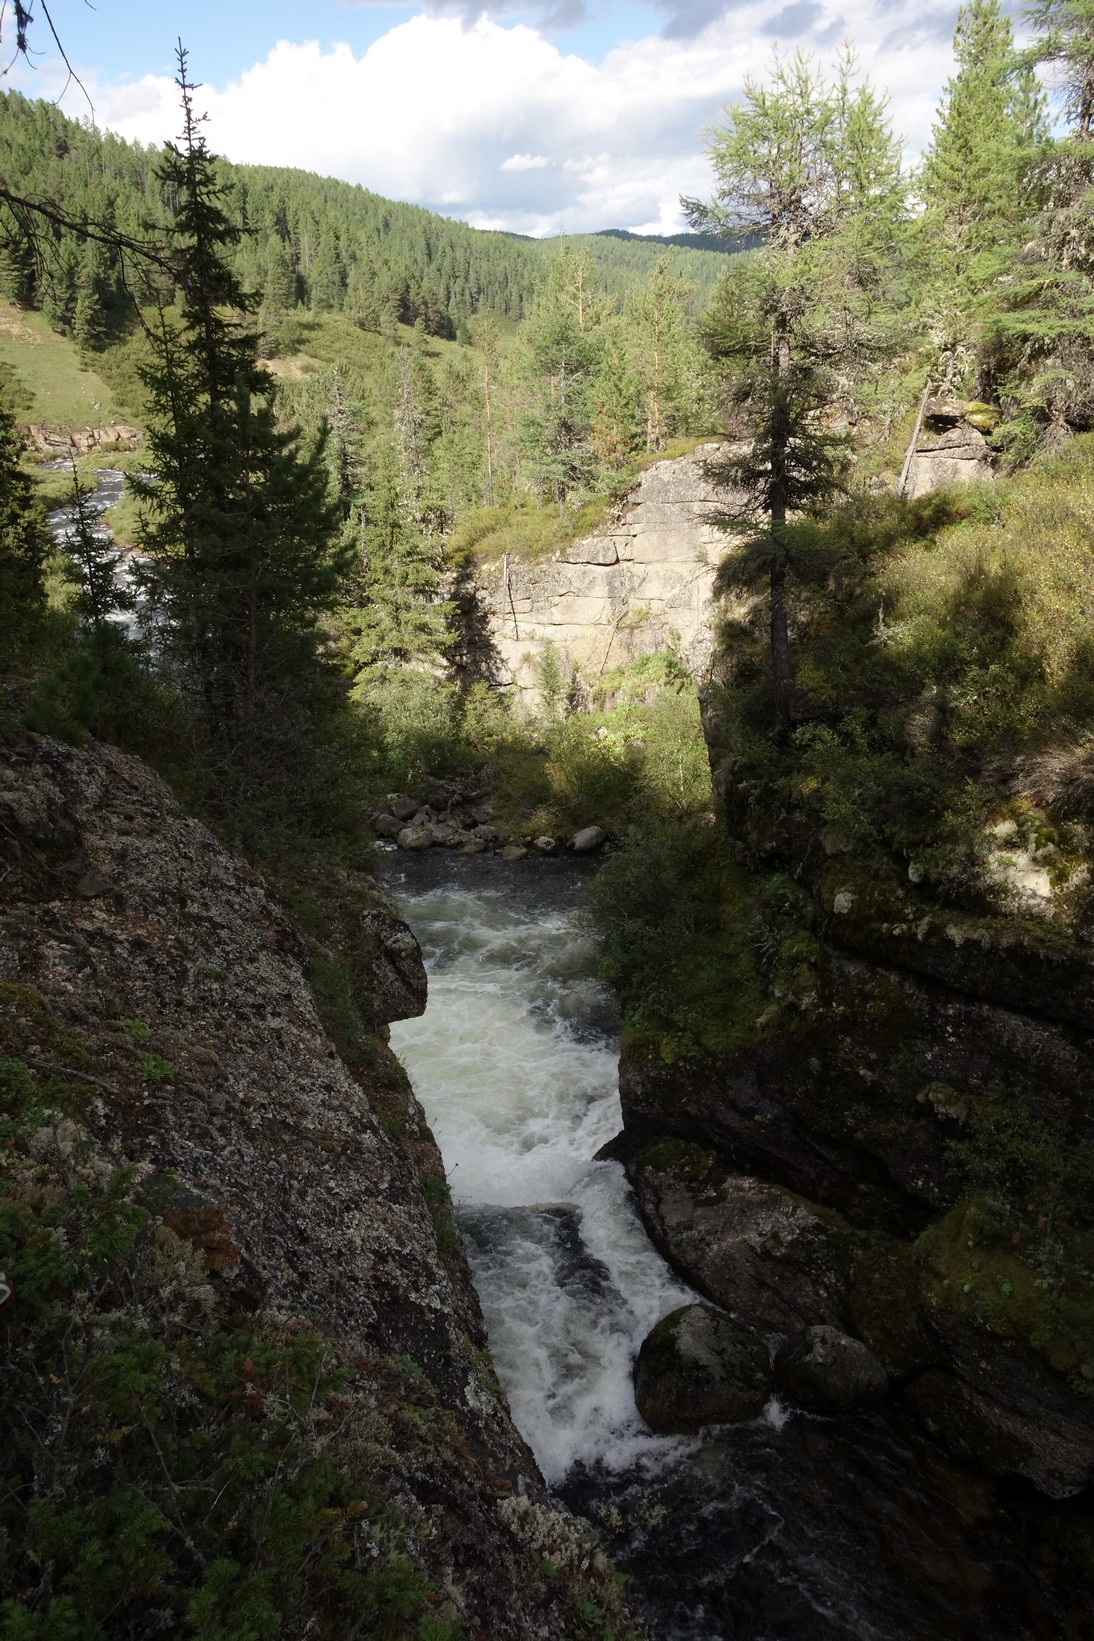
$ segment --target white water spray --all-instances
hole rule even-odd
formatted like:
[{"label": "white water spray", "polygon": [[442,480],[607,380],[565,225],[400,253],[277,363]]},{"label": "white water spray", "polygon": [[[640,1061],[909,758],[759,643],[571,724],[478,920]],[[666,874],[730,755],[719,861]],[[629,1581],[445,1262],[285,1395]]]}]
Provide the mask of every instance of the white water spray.
[{"label": "white water spray", "polygon": [[693,1298],[652,1249],[633,1211],[621,1165],[589,1160],[620,1129],[616,1047],[608,1022],[608,999],[590,975],[593,955],[572,911],[508,896],[501,887],[452,885],[418,891],[396,883],[401,906],[422,944],[429,972],[430,1000],[425,1017],[393,1026],[392,1041],[408,1071],[441,1148],[490,1334],[492,1351],[517,1424],[550,1483],[558,1484],[579,1460],[620,1471],[681,1446],[650,1435],[633,1407],[632,1362],[644,1335],[667,1312]]}]

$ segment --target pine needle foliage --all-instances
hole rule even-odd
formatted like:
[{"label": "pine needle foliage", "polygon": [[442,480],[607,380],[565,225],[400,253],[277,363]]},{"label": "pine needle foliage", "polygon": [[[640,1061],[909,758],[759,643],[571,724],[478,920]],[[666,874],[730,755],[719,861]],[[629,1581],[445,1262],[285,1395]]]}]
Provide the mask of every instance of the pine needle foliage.
[{"label": "pine needle foliage", "polygon": [[197,688],[211,732],[247,763],[253,752],[259,719],[272,693],[282,700],[285,674],[314,667],[321,642],[319,618],[337,597],[339,559],[333,545],[336,525],[321,448],[302,450],[297,430],[278,425],[272,375],[258,363],[258,340],[245,322],[253,307],[227,257],[240,234],[225,212],[223,192],[194,107],[195,86],[188,80],[186,55],[180,46],[178,80],[185,126],[179,145],[168,144],[158,178],[175,203],[175,265],[178,311],[161,308],[151,338],[153,361],[143,375],[154,409],[147,442],[154,478],[131,481],[144,510],[141,544],[152,557],[146,578],[149,596],[160,613],[159,635],[183,678]]}]

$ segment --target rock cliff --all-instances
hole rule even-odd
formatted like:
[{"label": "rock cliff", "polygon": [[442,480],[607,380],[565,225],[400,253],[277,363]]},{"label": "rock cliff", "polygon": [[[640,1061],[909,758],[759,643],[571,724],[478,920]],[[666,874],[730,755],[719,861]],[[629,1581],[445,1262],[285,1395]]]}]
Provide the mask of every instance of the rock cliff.
[{"label": "rock cliff", "polygon": [[872,861],[818,854],[797,864],[812,893],[809,978],[791,995],[773,990],[750,1043],[736,1053],[668,1064],[646,1045],[624,1050],[620,1081],[630,1171],[648,1227],[671,1261],[704,1292],[770,1335],[820,1323],[852,1328],[888,1370],[896,1394],[959,1457],[1000,1476],[1021,1475],[1052,1499],[1077,1498],[1094,1485],[1094,1301],[1091,1293],[1094,1022],[1089,1005],[1094,963],[1090,949],[1044,917],[943,906]]},{"label": "rock cliff", "polygon": [[592,686],[605,671],[669,646],[677,650],[698,677],[709,665],[713,642],[712,599],[716,567],[733,542],[713,524],[713,515],[726,504],[706,477],[703,465],[720,447],[708,444],[685,457],[656,462],[643,475],[618,519],[596,535],[575,543],[558,558],[533,565],[511,560],[483,566],[477,578],[495,652],[495,677],[531,709],[541,702],[543,651],[551,644],[567,669],[574,669],[586,686]]},{"label": "rock cliff", "polygon": [[[110,1321],[94,1296],[82,1300],[90,1362],[121,1316],[180,1353],[231,1328],[267,1342],[317,1333],[338,1369],[339,1393],[323,1406],[318,1446],[365,1498],[350,1555],[362,1576],[397,1543],[400,1557],[429,1585],[431,1612],[493,1641],[585,1635],[579,1605],[619,1616],[618,1594],[585,1529],[555,1513],[490,1369],[483,1324],[449,1208],[442,1164],[406,1077],[377,1034],[354,1076],[322,1028],[305,973],[305,946],[261,881],[179,808],[161,781],[135,760],[94,742],[79,750],[30,736],[0,755],[4,912],[0,944],[1,1051],[15,1091],[10,1143],[0,1166],[2,1203],[68,1202],[74,1166],[119,1179],[126,1212],[147,1217],[123,1275],[130,1295]],[[354,933],[374,976],[370,996],[358,1001],[374,1024],[423,1010],[426,983],[415,941],[377,892]],[[31,1325],[28,1279],[19,1279],[2,1321],[10,1365],[25,1359]],[[254,1344],[237,1381],[252,1418],[262,1419],[262,1371]],[[147,1283],[147,1249],[155,1244],[175,1276]],[[315,1614],[307,1634],[346,1634]],[[124,1466],[128,1422],[110,1437]],[[54,1292],[46,1309],[72,1302]]]}]

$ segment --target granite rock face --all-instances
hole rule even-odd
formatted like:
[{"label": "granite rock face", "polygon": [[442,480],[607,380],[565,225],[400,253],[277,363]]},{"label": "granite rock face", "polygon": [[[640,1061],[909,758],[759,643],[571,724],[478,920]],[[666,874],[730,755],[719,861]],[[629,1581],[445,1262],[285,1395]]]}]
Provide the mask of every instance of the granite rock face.
[{"label": "granite rock face", "polygon": [[729,1170],[714,1153],[677,1141],[662,1141],[639,1152],[627,1165],[642,1214],[654,1240],[677,1269],[707,1298],[731,1311],[753,1327],[773,1333],[794,1332],[816,1321],[836,1322],[846,1316],[855,1251],[855,1236],[840,1218],[785,1189]]},{"label": "granite rock face", "polygon": [[952,400],[934,399],[927,402],[908,475],[907,494],[914,499],[947,486],[993,481],[994,471],[990,448],[982,430],[983,418],[977,411],[987,408]]},{"label": "granite rock face", "polygon": [[[212,1304],[225,1316],[250,1316],[255,1326],[316,1328],[350,1371],[347,1465],[365,1464],[368,1488],[389,1498],[408,1524],[408,1550],[472,1633],[513,1641],[547,1641],[566,1632],[575,1598],[606,1601],[611,1582],[584,1528],[556,1514],[487,1365],[485,1329],[443,1189],[443,1166],[405,1075],[385,1047],[383,1022],[424,1008],[425,980],[416,943],[379,892],[354,934],[365,970],[371,952],[373,986],[357,1003],[376,1031],[372,1063],[351,1075],[321,1025],[305,974],[306,948],[259,877],[229,854],[203,825],[183,813],[162,781],[137,761],[95,742],[79,750],[30,736],[0,754],[0,809],[5,905],[0,935],[0,997],[6,1038],[32,1067],[46,1066],[62,1051],[43,1049],[37,1021],[47,1016],[96,1070],[85,1123],[102,1154],[134,1167],[136,1181],[174,1180],[163,1222],[200,1257]],[[131,1035],[138,1026],[162,1068],[143,1078]],[[549,1554],[556,1565],[573,1569],[554,1590],[537,1574],[537,1559]],[[433,1410],[423,1425],[410,1404]]]}]

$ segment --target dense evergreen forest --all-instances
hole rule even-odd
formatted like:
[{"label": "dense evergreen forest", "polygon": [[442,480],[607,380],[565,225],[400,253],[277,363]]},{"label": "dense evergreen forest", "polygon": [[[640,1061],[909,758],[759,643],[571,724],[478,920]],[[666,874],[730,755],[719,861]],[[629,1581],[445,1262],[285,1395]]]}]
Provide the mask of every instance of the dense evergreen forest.
[{"label": "dense evergreen forest", "polygon": [[[145,432],[117,530],[141,551],[138,636],[126,632],[113,549],[82,528],[70,556],[53,549],[22,436],[31,364],[0,382],[0,591],[5,643],[0,733],[108,739],[151,760],[198,813],[267,874],[313,945],[312,985],[336,1043],[359,1040],[339,896],[362,851],[362,819],[382,794],[441,778],[494,792],[499,820],[518,837],[599,822],[623,841],[591,896],[629,1036],[659,1064],[702,1066],[807,1019],[817,997],[826,861],[857,862],[864,897],[888,878],[973,919],[998,910],[988,866],[1011,826],[1067,888],[1050,939],[1089,944],[1094,694],[1090,617],[1094,320],[1094,9],[1089,0],[1033,0],[1033,49],[1020,52],[998,0],[963,5],[928,152],[909,176],[884,101],[846,51],[829,72],[805,56],[777,56],[710,137],[713,195],[684,203],[695,234],[716,236],[718,253],[599,235],[543,246],[466,226],[306,173],[227,165],[210,152],[181,60],[184,137],[160,153],[129,146],[10,93],[0,109],[0,283],[18,313],[42,312]],[[522,723],[474,666],[473,570],[481,558],[544,557],[612,515],[645,465],[717,437],[724,526],[736,539],[722,576],[727,615],[703,708],[722,791],[717,822],[692,680],[670,651],[581,687],[558,655],[544,669],[541,718]],[[1021,1276],[1022,1232],[1007,1231],[1005,1298],[1030,1291],[1028,1336],[1067,1342],[1062,1374],[1094,1359],[1088,1272],[1091,1160],[1039,1120],[986,1100],[961,1131],[968,1185],[1054,1229],[1052,1280]],[[80,1589],[83,1627],[52,1628],[32,1535],[4,1540],[27,1595],[0,1609],[0,1635],[113,1635],[111,1614],[141,1599],[124,1565],[102,1573],[93,1528],[49,1501],[36,1517],[61,1589]],[[927,402],[984,435],[999,483],[909,500],[901,468]],[[6,1268],[38,1271],[41,1238],[22,1207],[4,1231]],[[202,1575],[176,1545],[158,1575],[180,1615]],[[34,1492],[34,1451],[21,1437],[1,1514]],[[8,1136],[17,1144],[27,1067],[9,1069]],[[43,1301],[42,1352],[76,1349]],[[430,1636],[391,1609],[368,1633]],[[114,1418],[89,1392],[97,1430]],[[270,1604],[291,1599],[271,1573]]]},{"label": "dense evergreen forest", "polygon": [[[245,288],[259,294],[269,323],[299,307],[313,313],[344,312],[361,328],[390,332],[395,325],[421,323],[428,335],[450,338],[467,333],[466,320],[488,311],[515,322],[525,315],[548,266],[542,242],[475,230],[415,206],[393,202],[356,186],[296,170],[218,162],[227,215],[243,232],[232,260]],[[55,203],[72,223],[91,222],[133,240],[168,227],[171,208],[156,177],[159,154],[67,118],[54,105],[9,92],[0,96],[0,176],[19,179],[20,196]],[[4,283],[17,300],[39,304],[83,345],[96,345],[125,326],[135,298],[110,247],[61,230],[52,267],[38,266],[31,243],[10,236],[5,248]],[[575,242],[604,273],[606,283],[616,297],[649,272],[667,245],[623,234],[579,236]],[[681,268],[706,301],[718,278],[718,257],[695,236],[679,236]]]}]

